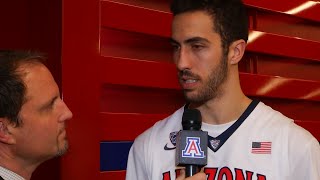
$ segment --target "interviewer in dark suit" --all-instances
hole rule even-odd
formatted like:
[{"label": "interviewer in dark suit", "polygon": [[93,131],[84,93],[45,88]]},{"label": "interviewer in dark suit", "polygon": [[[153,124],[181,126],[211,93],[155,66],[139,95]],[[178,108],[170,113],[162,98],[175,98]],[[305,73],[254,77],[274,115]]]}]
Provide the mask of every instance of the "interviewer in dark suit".
[{"label": "interviewer in dark suit", "polygon": [[41,55],[29,52],[5,51],[0,51],[0,176],[5,180],[9,180],[30,179],[33,172],[41,163],[53,157],[62,155],[67,151],[68,145],[66,137],[65,122],[72,117],[72,113],[61,99],[58,87],[50,72],[43,63],[45,58]]}]

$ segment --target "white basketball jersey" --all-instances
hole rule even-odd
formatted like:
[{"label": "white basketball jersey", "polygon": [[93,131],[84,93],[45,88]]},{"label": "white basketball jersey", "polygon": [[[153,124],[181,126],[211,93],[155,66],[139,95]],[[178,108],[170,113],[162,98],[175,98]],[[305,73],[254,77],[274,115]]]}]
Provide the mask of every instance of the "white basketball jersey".
[{"label": "white basketball jersey", "polygon": [[[203,122],[202,131],[208,131],[209,136],[208,145],[208,163],[205,167],[205,172],[208,180],[320,180],[320,149],[319,142],[307,131],[297,125],[290,119],[261,102],[253,101],[239,119],[229,125],[210,125]],[[163,120],[158,122],[153,126],[137,137],[133,145],[130,150],[127,168],[126,180],[175,180],[179,167],[175,167],[175,143],[176,133],[182,129],[181,121],[184,108],[180,108],[175,113]]]}]

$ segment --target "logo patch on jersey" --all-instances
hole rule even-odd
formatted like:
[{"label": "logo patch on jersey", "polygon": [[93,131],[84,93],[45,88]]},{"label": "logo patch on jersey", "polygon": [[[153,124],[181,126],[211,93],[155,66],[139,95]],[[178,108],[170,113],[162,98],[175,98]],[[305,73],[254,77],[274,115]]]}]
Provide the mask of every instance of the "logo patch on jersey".
[{"label": "logo patch on jersey", "polygon": [[176,140],[178,132],[179,131],[174,131],[176,132],[171,132],[169,136],[170,138],[171,143],[175,146],[176,146]]},{"label": "logo patch on jersey", "polygon": [[201,150],[200,143],[200,138],[198,137],[187,137],[187,141],[184,150],[182,150],[182,157],[187,157],[200,158],[204,158],[204,151]]},{"label": "logo patch on jersey", "polygon": [[216,139],[212,139],[211,141],[210,139],[210,144],[213,149],[215,150],[219,147],[220,143],[220,140]]},{"label": "logo patch on jersey", "polygon": [[271,154],[271,152],[272,142],[252,142],[252,148],[251,152],[254,154]]},{"label": "logo patch on jersey", "polygon": [[176,132],[172,132],[169,134],[169,138],[173,146],[174,147],[168,147],[168,143],[164,146],[164,150],[172,150],[176,149],[176,140],[178,132],[179,131],[174,131]]}]

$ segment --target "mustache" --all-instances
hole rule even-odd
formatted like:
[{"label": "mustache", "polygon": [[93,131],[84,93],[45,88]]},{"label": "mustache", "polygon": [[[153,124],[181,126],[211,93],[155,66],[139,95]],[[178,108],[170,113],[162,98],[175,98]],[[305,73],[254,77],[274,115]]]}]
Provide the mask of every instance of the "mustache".
[{"label": "mustache", "polygon": [[182,70],[178,72],[178,77],[181,78],[189,78],[196,79],[200,79],[200,77],[198,75],[194,73],[189,70],[185,69],[186,70]]},{"label": "mustache", "polygon": [[64,132],[65,130],[66,132],[66,126],[68,125],[64,124],[59,130],[59,132],[60,134]]}]

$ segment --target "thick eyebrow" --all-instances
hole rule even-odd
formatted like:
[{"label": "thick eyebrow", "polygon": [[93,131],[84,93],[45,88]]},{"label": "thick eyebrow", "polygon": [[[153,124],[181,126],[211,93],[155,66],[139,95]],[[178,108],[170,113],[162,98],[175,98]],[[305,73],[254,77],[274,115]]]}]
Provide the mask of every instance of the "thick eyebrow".
[{"label": "thick eyebrow", "polygon": [[[201,37],[193,37],[189,39],[183,41],[184,44],[190,44],[200,42],[204,42],[208,43],[210,42],[206,39]],[[179,44],[179,45],[181,44],[172,38],[170,38],[170,43],[175,44]]]},{"label": "thick eyebrow", "polygon": [[170,43],[173,44],[181,44],[179,43],[175,40],[172,38],[170,38]]},{"label": "thick eyebrow", "polygon": [[187,44],[188,44],[200,42],[204,42],[208,43],[210,42],[206,39],[201,37],[194,37],[189,39],[188,39],[183,42]]}]

